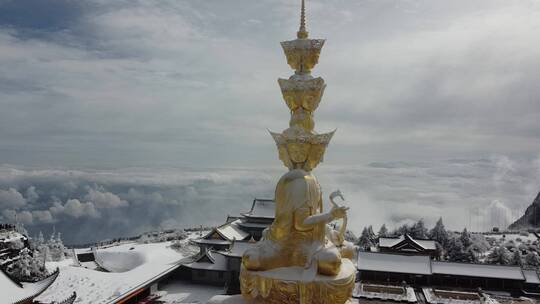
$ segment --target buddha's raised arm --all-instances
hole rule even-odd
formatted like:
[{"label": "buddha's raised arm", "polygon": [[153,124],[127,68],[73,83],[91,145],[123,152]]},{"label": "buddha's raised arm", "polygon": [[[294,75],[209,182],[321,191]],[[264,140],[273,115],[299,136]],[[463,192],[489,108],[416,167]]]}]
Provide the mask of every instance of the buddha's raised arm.
[{"label": "buddha's raised arm", "polygon": [[342,218],[345,216],[348,209],[347,207],[333,207],[329,212],[325,213],[316,214],[312,215],[311,209],[308,207],[302,207],[294,210],[294,224],[295,228],[299,231],[306,231],[311,229],[315,226],[319,224],[324,223],[325,224],[337,219]]}]

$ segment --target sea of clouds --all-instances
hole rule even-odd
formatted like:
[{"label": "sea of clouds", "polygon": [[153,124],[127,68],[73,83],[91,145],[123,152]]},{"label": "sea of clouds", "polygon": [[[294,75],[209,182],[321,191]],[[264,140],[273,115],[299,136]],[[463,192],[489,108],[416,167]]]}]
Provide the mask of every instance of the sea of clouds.
[{"label": "sea of clouds", "polygon": [[[54,229],[61,232],[66,243],[77,244],[110,238],[135,235],[149,230],[219,225],[228,214],[235,215],[248,210],[254,197],[272,198],[275,185],[283,170],[277,167],[263,169],[247,168],[225,169],[149,169],[137,168],[106,170],[39,169],[2,165],[0,169],[0,222],[22,222],[33,236],[42,230],[46,235]],[[392,227],[421,219],[432,225],[441,215],[450,229],[486,230],[495,226],[504,227],[521,215],[540,189],[540,160],[517,160],[502,155],[484,159],[472,160],[452,160],[421,162],[377,162],[354,166],[336,166],[322,165],[316,172],[326,197],[332,190],[341,189],[350,208],[349,227],[357,233],[366,225],[380,226],[383,222]]]}]

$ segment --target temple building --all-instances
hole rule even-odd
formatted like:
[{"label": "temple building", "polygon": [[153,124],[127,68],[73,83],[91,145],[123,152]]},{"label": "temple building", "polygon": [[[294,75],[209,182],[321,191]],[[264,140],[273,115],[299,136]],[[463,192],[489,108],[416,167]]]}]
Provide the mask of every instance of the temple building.
[{"label": "temple building", "polygon": [[402,254],[421,255],[436,256],[436,245],[434,240],[414,239],[411,235],[405,234],[399,237],[379,237],[378,251],[385,253],[397,253]]},{"label": "temple building", "polygon": [[357,278],[360,282],[369,282],[389,285],[393,284],[398,286],[404,284],[420,287],[421,286],[440,289],[454,289],[475,291],[479,289],[497,291],[505,291],[510,294],[520,296],[529,293],[537,293],[540,289],[540,280],[537,271],[523,269],[519,266],[494,265],[436,261],[425,255],[409,254],[393,254],[369,252],[359,252],[357,262],[358,273]]},{"label": "temple building", "polygon": [[261,238],[263,230],[270,226],[274,219],[275,205],[274,201],[270,199],[261,199],[255,198],[252,203],[251,209],[247,212],[241,213],[239,217],[228,216],[224,224],[214,228],[207,234],[199,238],[191,241],[199,247],[199,253],[184,263],[178,270],[178,276],[193,282],[212,285],[225,286],[227,293],[232,294],[239,293],[239,275],[242,256],[245,250],[250,247]]}]

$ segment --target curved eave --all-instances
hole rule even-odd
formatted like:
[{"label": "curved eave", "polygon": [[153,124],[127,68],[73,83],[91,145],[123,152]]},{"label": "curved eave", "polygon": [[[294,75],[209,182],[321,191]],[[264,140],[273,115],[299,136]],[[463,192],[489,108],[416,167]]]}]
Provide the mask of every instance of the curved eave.
[{"label": "curved eave", "polygon": [[270,224],[251,223],[239,223],[238,225],[241,227],[245,228],[256,229],[264,229],[268,227],[269,227]]},{"label": "curved eave", "polygon": [[76,292],[73,292],[71,296],[60,302],[57,303],[60,304],[73,304],[75,301],[77,297],[77,296]]},{"label": "curved eave", "polygon": [[259,219],[270,220],[274,220],[275,218],[275,216],[255,216],[248,213],[246,213],[241,214],[241,215],[247,218],[254,219]]},{"label": "curved eave", "polygon": [[191,241],[194,243],[199,244],[218,245],[230,245],[231,243],[231,241],[221,240],[216,240],[200,239],[196,239]]},{"label": "curved eave", "polygon": [[35,291],[33,295],[27,297],[16,301],[11,303],[12,304],[22,304],[32,300],[37,297],[42,293],[49,287],[52,285],[57,278],[59,274],[59,269],[57,268],[53,273],[44,279],[40,281],[33,283],[20,283],[23,285],[23,289],[27,289],[31,286],[33,286],[42,285]]}]

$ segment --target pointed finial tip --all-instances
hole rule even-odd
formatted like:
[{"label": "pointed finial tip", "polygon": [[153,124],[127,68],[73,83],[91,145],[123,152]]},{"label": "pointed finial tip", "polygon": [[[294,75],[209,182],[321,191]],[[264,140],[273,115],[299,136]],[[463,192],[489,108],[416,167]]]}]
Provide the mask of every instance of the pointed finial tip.
[{"label": "pointed finial tip", "polygon": [[297,37],[300,39],[304,39],[308,37],[308,32],[306,31],[305,14],[305,0],[302,0],[301,3],[301,8],[300,23],[300,27],[298,32],[297,33]]}]

